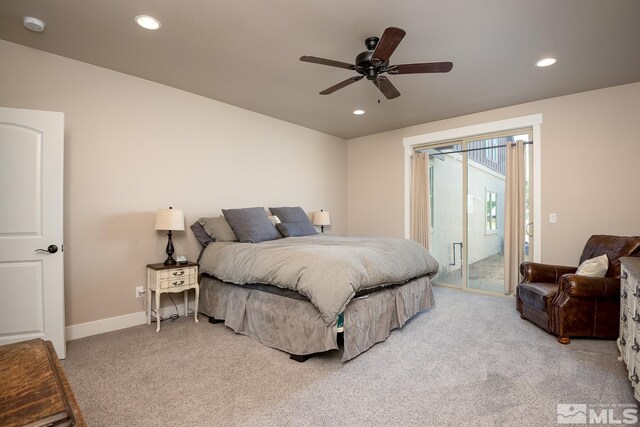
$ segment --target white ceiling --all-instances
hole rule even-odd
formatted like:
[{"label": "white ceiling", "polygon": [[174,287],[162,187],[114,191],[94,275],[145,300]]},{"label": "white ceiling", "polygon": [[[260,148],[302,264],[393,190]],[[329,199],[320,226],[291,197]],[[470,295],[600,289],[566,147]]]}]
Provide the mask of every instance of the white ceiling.
[{"label": "white ceiling", "polygon": [[[487,0],[425,1],[327,0],[321,1],[281,0],[0,0],[0,38],[150,80],[344,138],[350,138],[545,98],[640,81],[640,0]],[[391,64],[450,60],[455,64],[451,73],[389,76],[403,96],[387,101],[366,78],[333,94],[322,96],[317,93],[356,74],[347,70],[300,62],[299,56],[310,55],[352,63],[356,55],[365,49],[364,40],[371,36],[380,36],[387,26],[401,27],[408,33],[392,57]],[[151,14],[162,22],[161,30],[153,32],[141,29],[132,20],[138,14]],[[32,15],[47,22],[44,33],[33,33],[22,27],[22,16]],[[544,56],[558,57],[557,65],[542,69],[533,65]],[[360,117],[350,113],[358,107],[368,112]]]}]

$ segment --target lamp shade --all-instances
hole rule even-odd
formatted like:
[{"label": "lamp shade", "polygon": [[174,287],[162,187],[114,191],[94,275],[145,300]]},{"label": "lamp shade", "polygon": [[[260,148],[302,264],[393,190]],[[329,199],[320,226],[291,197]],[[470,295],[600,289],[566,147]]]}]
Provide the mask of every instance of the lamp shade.
[{"label": "lamp shade", "polygon": [[158,230],[177,230],[181,231],[185,229],[184,224],[184,215],[182,209],[174,209],[171,208],[167,209],[158,209],[156,216],[155,229]]},{"label": "lamp shade", "polygon": [[319,211],[321,212],[316,212],[314,213],[313,222],[314,225],[320,225],[324,226],[326,225],[330,225],[330,213],[327,211]]}]

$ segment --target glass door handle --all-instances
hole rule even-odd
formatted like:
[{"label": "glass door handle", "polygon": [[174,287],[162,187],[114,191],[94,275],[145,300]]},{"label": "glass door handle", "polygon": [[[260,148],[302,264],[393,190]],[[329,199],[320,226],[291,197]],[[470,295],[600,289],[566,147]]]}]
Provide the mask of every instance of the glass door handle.
[{"label": "glass door handle", "polygon": [[460,247],[460,261],[462,264],[462,256],[463,242],[457,242],[452,244],[453,250],[453,263],[448,264],[455,267],[456,263],[456,252],[455,250],[457,245],[461,246]]},{"label": "glass door handle", "polygon": [[531,231],[530,232],[530,227],[533,228],[533,223],[531,222],[527,224],[525,228],[525,235],[526,233],[529,237],[533,237],[533,235]]}]

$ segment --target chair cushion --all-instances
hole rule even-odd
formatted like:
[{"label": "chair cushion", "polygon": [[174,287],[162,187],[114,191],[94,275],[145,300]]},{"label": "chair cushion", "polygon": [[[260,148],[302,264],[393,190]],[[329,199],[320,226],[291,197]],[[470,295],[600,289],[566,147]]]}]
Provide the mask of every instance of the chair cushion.
[{"label": "chair cushion", "polygon": [[558,285],[554,283],[520,283],[517,288],[518,298],[526,305],[548,313],[552,301],[556,294],[557,293]]}]

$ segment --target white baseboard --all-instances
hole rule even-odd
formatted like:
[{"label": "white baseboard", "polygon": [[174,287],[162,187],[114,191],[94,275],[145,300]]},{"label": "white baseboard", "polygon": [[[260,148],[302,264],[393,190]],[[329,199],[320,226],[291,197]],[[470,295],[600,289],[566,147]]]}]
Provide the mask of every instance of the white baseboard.
[{"label": "white baseboard", "polygon": [[[147,323],[147,316],[145,311],[141,311],[105,319],[67,326],[65,329],[66,341],[69,341],[95,335],[122,329]],[[167,317],[175,313],[175,307],[172,305],[161,308],[160,313],[161,317]],[[182,316],[184,313],[184,303],[177,303],[178,313]]]}]

